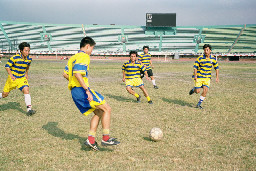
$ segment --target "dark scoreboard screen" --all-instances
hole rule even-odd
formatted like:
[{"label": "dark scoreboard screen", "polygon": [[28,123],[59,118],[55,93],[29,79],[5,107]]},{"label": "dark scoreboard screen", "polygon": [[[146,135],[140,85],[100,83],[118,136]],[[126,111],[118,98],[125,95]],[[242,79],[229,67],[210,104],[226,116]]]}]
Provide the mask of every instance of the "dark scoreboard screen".
[{"label": "dark scoreboard screen", "polygon": [[146,26],[149,27],[176,27],[176,13],[146,13]]}]

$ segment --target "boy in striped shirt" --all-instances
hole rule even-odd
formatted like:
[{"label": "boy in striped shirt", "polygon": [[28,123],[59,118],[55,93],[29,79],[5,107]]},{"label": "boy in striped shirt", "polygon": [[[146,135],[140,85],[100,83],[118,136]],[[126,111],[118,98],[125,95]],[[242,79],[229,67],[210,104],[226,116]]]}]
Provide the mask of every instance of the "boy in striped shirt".
[{"label": "boy in striped shirt", "polygon": [[189,95],[191,95],[194,93],[198,94],[199,92],[200,94],[200,89],[203,88],[203,91],[200,97],[199,101],[196,108],[203,109],[201,105],[206,96],[207,93],[209,89],[210,84],[212,65],[216,71],[216,82],[219,82],[219,67],[215,57],[211,55],[211,47],[209,44],[205,44],[203,47],[204,51],[204,55],[198,57],[194,64],[194,73],[192,77],[193,78],[195,83],[195,87],[194,88],[190,90]]},{"label": "boy in striped shirt", "polygon": [[32,59],[29,55],[30,51],[30,44],[26,42],[22,42],[19,46],[20,53],[17,54],[9,59],[5,66],[5,68],[8,74],[8,77],[6,82],[2,93],[0,93],[0,99],[8,96],[10,91],[14,89],[19,88],[19,90],[23,92],[25,98],[25,102],[27,107],[27,114],[30,116],[37,112],[34,111],[36,110],[32,110],[31,99],[31,97],[29,93],[28,74],[29,68],[32,61]]},{"label": "boy in striped shirt", "polygon": [[153,104],[153,103],[147,92],[145,88],[142,80],[140,77],[140,75],[141,71],[145,73],[146,77],[146,79],[150,81],[145,66],[140,63],[136,61],[137,53],[136,51],[131,51],[130,54],[130,60],[124,63],[122,67],[123,78],[122,81],[126,83],[126,89],[129,93],[133,95],[137,98],[137,102],[140,102],[141,96],[135,92],[132,88],[133,87],[139,87],[143,92],[145,97],[146,97],[149,104]]}]

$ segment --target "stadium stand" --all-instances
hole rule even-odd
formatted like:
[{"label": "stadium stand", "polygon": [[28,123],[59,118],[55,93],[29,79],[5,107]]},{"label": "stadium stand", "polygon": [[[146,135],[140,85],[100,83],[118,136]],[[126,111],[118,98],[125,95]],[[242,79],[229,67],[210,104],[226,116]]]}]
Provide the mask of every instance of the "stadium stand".
[{"label": "stadium stand", "polygon": [[256,24],[240,25],[212,26],[176,26],[172,34],[155,34],[146,34],[147,30],[146,26],[131,26],[109,25],[83,25],[53,24],[31,23],[4,21],[0,21],[0,49],[5,53],[16,53],[19,42],[28,41],[31,45],[31,53],[38,54],[71,54],[76,52],[79,48],[79,43],[82,37],[87,36],[93,37],[97,44],[94,51],[95,54],[100,55],[104,54],[121,55],[127,54],[128,51],[133,50],[141,51],[142,47],[145,45],[149,45],[152,54],[161,54],[165,53],[172,54],[178,53],[183,54],[198,54],[203,53],[202,46],[207,43],[212,45],[213,49],[213,53],[228,54],[256,54]]}]

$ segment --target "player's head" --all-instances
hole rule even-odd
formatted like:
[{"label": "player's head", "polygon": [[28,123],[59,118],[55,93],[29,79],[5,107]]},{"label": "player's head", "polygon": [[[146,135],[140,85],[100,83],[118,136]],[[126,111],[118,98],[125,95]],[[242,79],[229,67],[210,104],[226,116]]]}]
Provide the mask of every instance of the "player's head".
[{"label": "player's head", "polygon": [[80,49],[81,49],[87,53],[89,55],[91,55],[91,53],[93,49],[96,44],[94,40],[90,37],[85,37],[81,40],[80,45]]},{"label": "player's head", "polygon": [[19,44],[19,49],[22,55],[23,56],[27,57],[29,55],[30,51],[30,44],[26,42],[23,42]]},{"label": "player's head", "polygon": [[211,48],[212,49],[210,44],[205,44],[203,47],[204,51],[204,54],[207,56],[209,56],[211,52]]},{"label": "player's head", "polygon": [[137,52],[135,51],[130,51],[130,59],[133,63],[135,61],[137,56]]},{"label": "player's head", "polygon": [[144,53],[148,53],[149,49],[149,46],[143,46],[143,49]]}]

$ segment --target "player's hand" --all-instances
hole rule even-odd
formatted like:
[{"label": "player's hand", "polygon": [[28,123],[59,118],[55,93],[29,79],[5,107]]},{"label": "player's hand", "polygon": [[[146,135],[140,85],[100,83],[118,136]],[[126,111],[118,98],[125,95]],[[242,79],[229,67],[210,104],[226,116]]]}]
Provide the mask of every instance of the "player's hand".
[{"label": "player's hand", "polygon": [[197,76],[195,76],[194,79],[197,83]]},{"label": "player's hand", "polygon": [[28,75],[26,73],[25,77],[28,81]]},{"label": "player's hand", "polygon": [[125,78],[123,78],[122,81],[125,82]]},{"label": "player's hand", "polygon": [[146,78],[148,81],[152,81],[151,80],[147,75]]},{"label": "player's hand", "polygon": [[93,100],[93,97],[89,90],[86,91],[86,92],[88,96],[87,100],[90,102]]},{"label": "player's hand", "polygon": [[13,81],[17,80],[16,79],[16,77],[15,77],[12,75],[10,76]]},{"label": "player's hand", "polygon": [[155,66],[151,65],[152,69],[154,69],[154,67]]},{"label": "player's hand", "polygon": [[219,78],[217,76],[216,81],[218,84],[219,82]]}]

